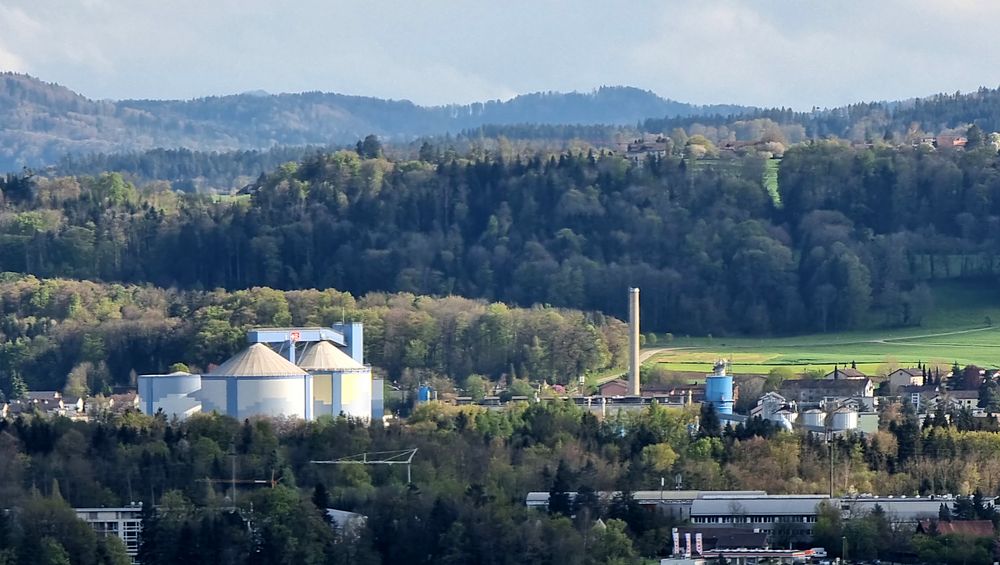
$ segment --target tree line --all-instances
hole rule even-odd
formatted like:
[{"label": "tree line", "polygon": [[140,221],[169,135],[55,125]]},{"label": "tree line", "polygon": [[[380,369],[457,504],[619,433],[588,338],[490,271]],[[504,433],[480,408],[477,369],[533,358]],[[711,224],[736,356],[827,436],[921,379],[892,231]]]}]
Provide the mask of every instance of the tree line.
[{"label": "tree line", "polygon": [[643,288],[643,319],[646,329],[695,334],[782,334],[806,331],[836,331],[870,325],[918,325],[934,306],[928,282],[943,278],[994,278],[998,269],[996,257],[1000,205],[996,151],[987,145],[963,152],[888,147],[856,148],[830,141],[791,147],[781,161],[775,190],[765,187],[766,159],[754,153],[707,163],[676,155],[634,163],[610,153],[574,152],[506,158],[490,152],[459,156],[423,142],[416,159],[388,158],[374,137],[355,151],[313,154],[300,162],[282,165],[253,184],[251,196],[223,199],[177,193],[158,185],[137,187],[114,172],[92,177],[37,178],[10,174],[0,185],[6,204],[0,219],[0,268],[45,277],[73,277],[191,289],[271,287],[281,289],[336,288],[360,295],[374,291],[477,297],[525,306],[548,304],[626,316],[623,288]]},{"label": "tree line", "polygon": [[246,331],[253,326],[320,326],[343,320],[365,323],[365,359],[386,377],[410,386],[439,377],[456,381],[476,374],[509,384],[528,381],[566,384],[580,375],[624,364],[626,332],[623,322],[598,314],[552,308],[523,309],[457,297],[435,298],[406,294],[371,293],[359,298],[332,289],[283,291],[259,287],[238,291],[179,291],[140,286],[38,278],[8,273],[0,278],[0,396],[13,400],[27,390],[63,390],[74,396],[109,393],[116,387],[135,385],[136,374],[165,372],[178,362],[193,370],[207,370],[246,346]]},{"label": "tree line", "polygon": [[[828,492],[832,455],[834,493],[869,492],[882,495],[961,494],[941,515],[943,520],[998,519],[982,505],[983,497],[1000,493],[997,465],[1000,442],[995,420],[972,426],[934,417],[921,426],[906,406],[894,405],[885,411],[879,431],[868,438],[850,435],[836,439],[831,446],[811,435],[783,431],[761,419],[722,428],[709,410],[665,408],[654,404],[639,412],[610,414],[602,420],[569,402],[516,403],[502,412],[432,403],[419,406],[408,419],[366,426],[344,419],[322,418],[314,422],[255,419],[241,422],[218,414],[200,414],[181,422],[133,413],[96,417],[90,422],[24,417],[0,422],[0,501],[14,512],[0,514],[0,562],[16,563],[19,556],[46,551],[69,558],[51,563],[117,563],[96,557],[118,549],[101,547],[69,515],[68,507],[114,506],[140,500],[146,513],[140,551],[144,563],[172,563],[202,555],[224,563],[439,563],[631,563],[668,554],[674,519],[642,509],[631,493],[655,488],[661,477],[679,475],[685,489],[759,489],[774,493]],[[907,555],[933,562],[957,542],[914,535],[913,524],[897,524],[885,515],[847,516],[821,508],[814,541],[792,531],[776,528],[770,543],[783,547],[822,543],[839,555],[841,536],[850,536],[850,557],[870,559]],[[366,452],[417,448],[410,485],[401,469],[378,466],[321,466],[310,463]],[[333,528],[325,518],[325,507],[355,512],[368,518],[358,529]],[[548,512],[525,508],[525,495],[531,491],[549,492]],[[261,487],[228,484],[234,465],[237,480],[263,480]],[[977,548],[958,560],[980,561]],[[608,499],[597,495],[604,490],[620,493]]]},{"label": "tree line", "polygon": [[746,108],[733,112],[716,112],[710,115],[699,115],[652,117],[643,121],[642,130],[650,132],[670,132],[678,128],[689,133],[721,132],[715,139],[748,140],[740,131],[748,122],[763,121],[772,123],[787,131],[801,132],[804,139],[812,140],[841,139],[859,143],[888,141],[896,143],[909,143],[920,140],[921,136],[952,132],[964,134],[969,127],[974,125],[979,131],[1000,132],[1000,88],[979,88],[974,92],[964,93],[940,94],[911,100],[887,102],[860,102],[833,108],[813,108],[808,111],[796,111],[790,108]]}]

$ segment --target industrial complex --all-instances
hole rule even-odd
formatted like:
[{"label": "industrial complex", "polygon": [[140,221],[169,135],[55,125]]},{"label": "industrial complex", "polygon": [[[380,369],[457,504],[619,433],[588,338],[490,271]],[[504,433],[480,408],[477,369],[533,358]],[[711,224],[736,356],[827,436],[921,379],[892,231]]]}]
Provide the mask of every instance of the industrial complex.
[{"label": "industrial complex", "polygon": [[146,414],[164,413],[167,417],[183,419],[199,412],[217,412],[241,419],[257,416],[290,417],[312,420],[324,415],[335,416],[342,415],[367,421],[384,417],[382,379],[372,379],[371,367],[363,363],[363,325],[359,323],[341,323],[328,328],[257,328],[248,333],[249,346],[212,370],[200,375],[185,372],[139,375],[138,380],[139,409]]}]

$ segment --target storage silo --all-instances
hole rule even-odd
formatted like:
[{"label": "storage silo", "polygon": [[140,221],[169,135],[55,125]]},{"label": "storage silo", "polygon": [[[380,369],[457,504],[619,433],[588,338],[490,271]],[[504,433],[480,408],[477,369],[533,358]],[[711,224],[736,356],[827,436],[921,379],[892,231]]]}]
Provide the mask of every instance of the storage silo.
[{"label": "storage silo", "polygon": [[239,419],[255,416],[281,416],[309,418],[312,411],[309,402],[312,376],[273,351],[262,343],[256,343],[234,356],[208,374],[202,375],[202,387],[199,395],[204,411],[215,410]]},{"label": "storage silo", "polygon": [[372,402],[373,398],[371,369],[359,363],[332,343],[327,341],[319,341],[309,346],[299,359],[299,367],[308,371],[312,376],[312,413],[314,418],[324,414],[336,417],[340,415],[368,420],[372,418]]},{"label": "storage silo", "polygon": [[833,413],[831,426],[834,431],[842,431],[853,430],[858,427],[858,412],[849,408],[843,407],[838,409]]},{"label": "storage silo", "polygon": [[733,385],[733,376],[726,374],[727,363],[724,361],[720,361],[715,364],[714,373],[706,377],[705,390],[705,396],[706,402],[710,403],[721,414],[732,414],[734,402]]},{"label": "storage silo", "polygon": [[384,417],[385,408],[384,407],[385,385],[384,379],[378,378],[372,378],[372,392],[371,415],[373,420],[382,420]]},{"label": "storage silo", "polygon": [[202,407],[201,403],[196,397],[201,385],[201,376],[186,372],[175,372],[168,374],[153,374],[139,375],[137,380],[140,409],[144,414],[151,415],[161,411],[169,418],[176,417],[180,419],[184,419],[195,413],[200,412]]},{"label": "storage silo", "polygon": [[826,414],[821,410],[813,408],[802,413],[801,422],[803,425],[817,427],[824,427],[826,418]]}]

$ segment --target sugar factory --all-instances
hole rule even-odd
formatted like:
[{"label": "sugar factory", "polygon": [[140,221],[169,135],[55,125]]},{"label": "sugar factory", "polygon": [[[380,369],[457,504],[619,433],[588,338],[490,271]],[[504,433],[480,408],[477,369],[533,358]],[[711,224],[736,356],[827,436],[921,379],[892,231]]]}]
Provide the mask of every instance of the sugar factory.
[{"label": "sugar factory", "polygon": [[139,408],[148,415],[161,411],[169,418],[183,419],[199,412],[216,412],[240,419],[256,416],[291,417],[313,420],[321,416],[346,416],[363,420],[383,418],[383,381],[372,377],[371,367],[363,363],[363,325],[359,323],[340,323],[328,328],[257,328],[247,333],[249,346],[212,370],[200,375],[182,372],[138,376]]},{"label": "sugar factory", "polygon": [[[314,420],[318,417],[343,415],[364,420],[381,419],[384,415],[383,381],[372,377],[371,367],[363,363],[364,333],[362,323],[341,323],[328,327],[255,328],[247,333],[248,347],[203,374],[176,372],[165,374],[145,374],[138,377],[139,409],[146,414],[164,413],[167,417],[183,419],[200,412],[216,412],[240,419],[256,416],[288,417]],[[628,288],[629,356],[628,378],[619,392],[613,389],[619,381],[608,383],[608,391],[601,390],[597,397],[575,397],[574,401],[587,404],[591,409],[614,404],[616,409],[642,407],[652,391],[643,391],[640,382],[640,365],[639,288]],[[726,372],[727,366],[719,363],[698,392],[688,390],[683,398],[662,398],[654,393],[653,398],[665,403],[711,403],[723,417],[733,414],[734,378]],[[427,402],[437,397],[436,391],[421,385],[416,402]]]}]

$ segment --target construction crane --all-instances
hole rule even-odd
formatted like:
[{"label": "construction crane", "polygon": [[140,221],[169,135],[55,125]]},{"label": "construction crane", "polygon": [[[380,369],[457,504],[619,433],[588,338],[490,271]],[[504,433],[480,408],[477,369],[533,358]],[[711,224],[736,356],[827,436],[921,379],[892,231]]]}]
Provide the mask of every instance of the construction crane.
[{"label": "construction crane", "polygon": [[411,465],[418,448],[390,451],[369,452],[353,455],[346,456],[335,460],[312,460],[311,463],[325,465],[406,465],[407,475],[407,484],[411,484]]}]

